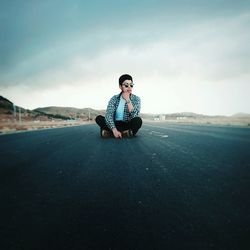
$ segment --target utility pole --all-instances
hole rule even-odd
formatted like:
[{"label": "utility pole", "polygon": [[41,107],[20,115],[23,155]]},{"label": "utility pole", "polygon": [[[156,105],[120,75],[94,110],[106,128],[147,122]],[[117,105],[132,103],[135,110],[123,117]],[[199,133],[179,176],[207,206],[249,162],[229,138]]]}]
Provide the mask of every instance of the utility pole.
[{"label": "utility pole", "polygon": [[19,106],[19,123],[21,123],[21,108]]},{"label": "utility pole", "polygon": [[16,121],[16,107],[14,103],[13,104],[13,111],[14,121]]},{"label": "utility pole", "polygon": [[90,108],[88,108],[88,119],[90,122]]}]

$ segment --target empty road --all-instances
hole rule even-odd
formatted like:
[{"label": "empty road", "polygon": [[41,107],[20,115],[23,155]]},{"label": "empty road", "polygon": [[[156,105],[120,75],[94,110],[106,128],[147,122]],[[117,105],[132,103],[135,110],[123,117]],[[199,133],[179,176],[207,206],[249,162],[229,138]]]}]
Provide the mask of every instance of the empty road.
[{"label": "empty road", "polygon": [[43,130],[5,135],[0,135],[0,157],[1,161],[0,174],[0,250],[15,249],[21,250],[34,249],[77,249],[123,250],[150,249],[154,250],[169,249],[197,249],[201,250],[212,249],[250,249],[250,195],[250,128],[230,127],[178,125],[161,123],[144,123],[136,138],[112,139],[103,139],[99,137],[98,127],[92,124],[83,126]]}]

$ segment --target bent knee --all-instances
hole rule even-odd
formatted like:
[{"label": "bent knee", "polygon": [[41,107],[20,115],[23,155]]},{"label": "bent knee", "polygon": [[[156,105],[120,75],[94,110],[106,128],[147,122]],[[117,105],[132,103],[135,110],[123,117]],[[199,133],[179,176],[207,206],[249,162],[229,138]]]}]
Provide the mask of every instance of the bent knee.
[{"label": "bent knee", "polygon": [[140,124],[140,127],[142,125],[142,121],[141,117],[135,117],[130,120],[134,123]]},{"label": "bent knee", "polygon": [[101,115],[98,115],[95,119],[96,123],[98,124],[105,118]]}]

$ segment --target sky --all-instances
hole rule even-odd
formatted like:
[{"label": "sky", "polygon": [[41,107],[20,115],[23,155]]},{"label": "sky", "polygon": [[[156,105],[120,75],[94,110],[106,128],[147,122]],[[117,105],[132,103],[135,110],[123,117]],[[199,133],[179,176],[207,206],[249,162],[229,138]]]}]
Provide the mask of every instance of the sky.
[{"label": "sky", "polygon": [[212,0],[167,1],[157,0],[134,1],[128,0],[97,1],[67,0],[0,0],[0,94],[17,105],[29,109],[51,106],[57,106],[83,108],[106,109],[109,99],[114,95],[119,93],[118,78],[125,73],[132,75],[134,83],[133,93],[141,97],[142,113],[161,113],[192,112],[210,115],[232,115],[239,112],[250,113],[250,1]]}]

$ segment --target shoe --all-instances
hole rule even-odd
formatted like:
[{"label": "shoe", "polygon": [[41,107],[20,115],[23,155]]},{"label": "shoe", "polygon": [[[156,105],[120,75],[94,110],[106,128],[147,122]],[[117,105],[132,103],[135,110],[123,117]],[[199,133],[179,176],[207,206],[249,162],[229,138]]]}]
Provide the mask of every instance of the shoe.
[{"label": "shoe", "polygon": [[122,136],[125,137],[133,137],[133,133],[132,130],[126,130],[122,132]]},{"label": "shoe", "polygon": [[101,137],[106,138],[112,137],[113,133],[111,131],[105,130],[101,130]]}]

